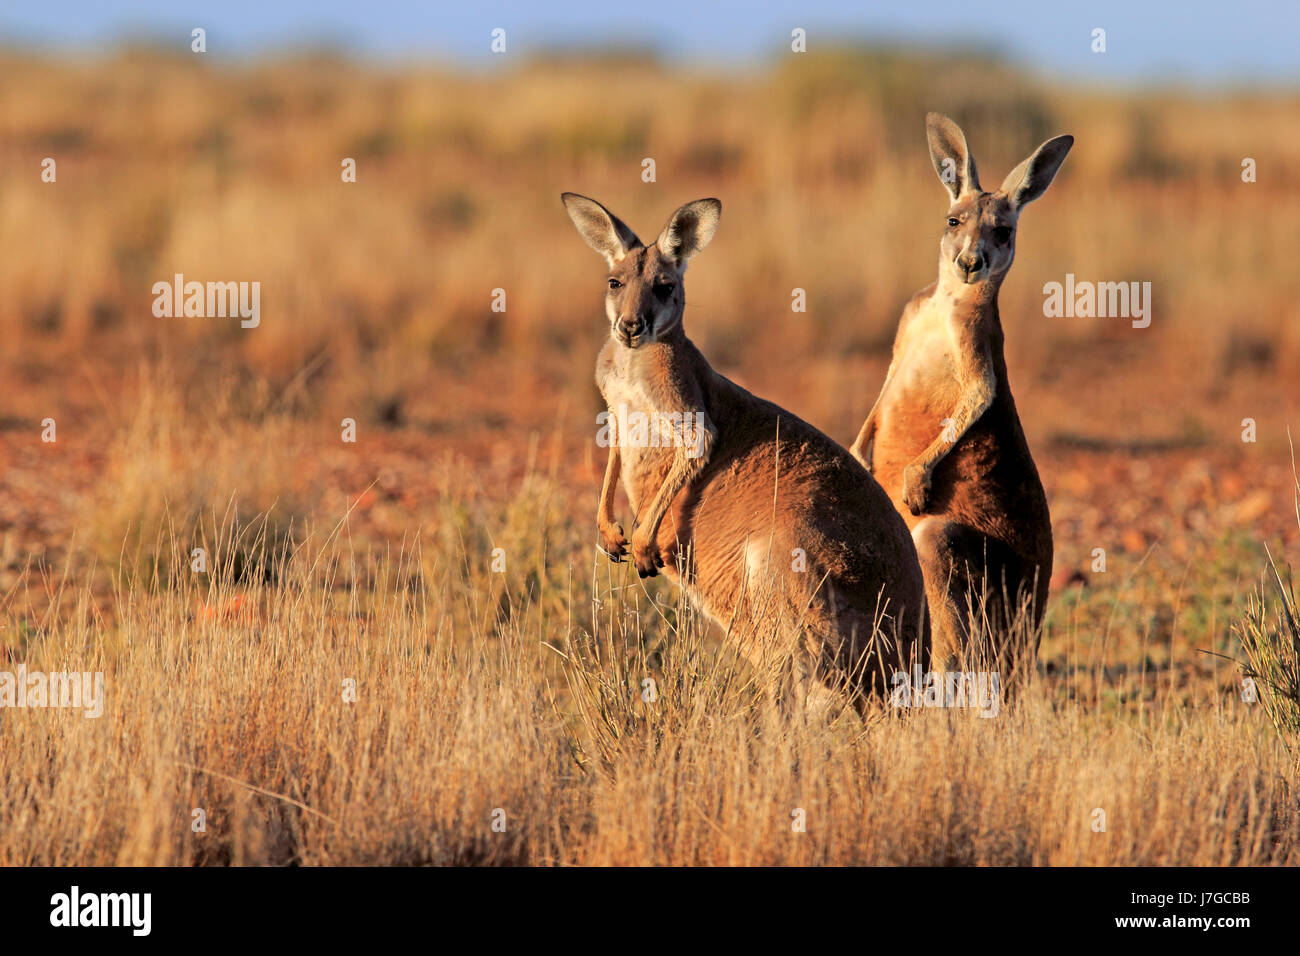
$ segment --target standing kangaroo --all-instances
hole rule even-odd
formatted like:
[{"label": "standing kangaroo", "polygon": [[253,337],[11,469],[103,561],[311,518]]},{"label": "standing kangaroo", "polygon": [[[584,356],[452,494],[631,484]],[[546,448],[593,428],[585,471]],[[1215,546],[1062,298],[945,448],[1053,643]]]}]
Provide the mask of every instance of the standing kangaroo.
[{"label": "standing kangaroo", "polygon": [[[562,200],[579,233],[609,264],[605,305],[612,333],[597,359],[596,382],[610,411],[609,458],[597,518],[602,550],[618,562],[629,546],[613,510],[620,477],[637,519],[630,541],[631,558],[641,578],[668,573],[706,614],[739,639],[741,652],[759,665],[768,649],[745,633],[774,622],[783,658],[794,664],[795,692],[808,705],[823,706],[837,693],[846,693],[861,711],[867,694],[882,692],[893,674],[928,661],[928,627],[924,613],[924,582],[906,525],[876,481],[837,443],[784,409],[756,397],[713,370],[685,333],[683,275],[688,261],[709,243],[720,220],[721,204],[716,198],[693,201],[676,210],[656,241],[646,247],[626,225],[596,201],[568,192]],[[639,417],[673,424],[658,434],[624,424]]]},{"label": "standing kangaroo", "polygon": [[[952,198],[940,243],[939,280],[917,293],[904,308],[883,387],[850,451],[884,486],[910,526],[925,577],[935,666],[951,667],[962,655],[1007,669],[1002,681],[1012,680],[1036,655],[1053,558],[1051,523],[1046,497],[1018,416],[1008,381],[996,295],[1013,261],[1015,229],[1021,209],[1046,191],[1074,142],[1070,135],[1047,140],[1009,174],[996,192],[983,192],[963,131],[948,118],[931,112],[926,119],[930,158]],[[1016,621],[1027,603],[1029,616]],[[1031,648],[1014,640],[1020,633]]]}]

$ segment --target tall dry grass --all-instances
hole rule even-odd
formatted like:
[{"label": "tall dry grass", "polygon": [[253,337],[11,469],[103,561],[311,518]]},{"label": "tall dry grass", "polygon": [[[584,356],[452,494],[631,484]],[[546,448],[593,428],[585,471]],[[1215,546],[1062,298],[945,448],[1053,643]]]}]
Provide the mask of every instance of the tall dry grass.
[{"label": "tall dry grass", "polygon": [[[1300,763],[1300,611],[1295,594],[1292,567],[1287,564],[1285,577],[1270,551],[1265,579],[1249,597],[1245,612],[1234,629],[1246,658],[1242,672],[1255,683],[1265,709],[1280,738]],[[1295,475],[1293,456],[1293,472],[1296,519],[1300,524],[1300,478]]]},{"label": "tall dry grass", "polygon": [[[1093,688],[1043,672],[992,718],[967,710],[877,708],[864,722],[850,709],[827,721],[784,706],[775,671],[755,670],[736,657],[674,591],[597,557],[581,528],[567,520],[566,490],[542,474],[529,473],[505,500],[451,494],[400,549],[377,552],[352,543],[349,516],[275,539],[254,516],[226,513],[214,532],[158,514],[142,538],[162,546],[125,553],[108,610],[76,579],[55,584],[49,615],[28,625],[12,654],[31,670],[103,670],[108,704],[99,720],[68,710],[0,710],[0,864],[1070,864],[1295,864],[1300,856],[1297,767],[1262,710],[1232,694],[1189,702],[1173,691],[1116,698],[1102,659]],[[141,472],[116,471],[106,494],[130,502],[138,473],[161,474],[170,449],[141,424],[155,419],[148,406],[126,427],[123,450]],[[1061,661],[1096,638],[1066,624],[1048,632],[1043,657]],[[199,539],[212,551],[208,573],[189,572],[188,556]],[[189,448],[221,468],[221,441]],[[505,570],[493,570],[493,548],[501,548]]]},{"label": "tall dry grass", "polygon": [[[507,541],[508,572],[494,575],[475,550],[415,540],[403,554],[354,554],[343,523],[273,555],[275,576],[239,581],[225,562],[186,585],[120,592],[112,624],[99,620],[74,587],[59,597],[76,608],[29,638],[24,653],[28,669],[103,669],[109,705],[97,721],[71,711],[0,711],[0,864],[331,864],[370,863],[697,864],[1295,864],[1300,854],[1295,767],[1261,712],[1238,703],[1187,709],[1172,700],[1111,715],[1082,701],[1053,701],[1041,680],[993,719],[951,709],[817,721],[784,709],[762,677],[720,651],[698,620],[626,573],[586,563],[572,534],[540,551],[534,534]],[[538,482],[489,518],[507,528],[511,508],[543,518],[555,493]],[[196,808],[206,814],[206,831],[192,830]],[[343,697],[347,680],[356,681],[355,703]],[[648,677],[658,690],[649,703],[642,691]]]}]

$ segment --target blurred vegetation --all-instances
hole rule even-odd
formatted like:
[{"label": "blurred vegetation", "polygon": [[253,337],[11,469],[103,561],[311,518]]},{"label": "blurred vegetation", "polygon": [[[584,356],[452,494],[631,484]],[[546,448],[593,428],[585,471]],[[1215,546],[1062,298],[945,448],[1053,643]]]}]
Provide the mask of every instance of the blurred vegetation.
[{"label": "blurred vegetation", "polygon": [[[1154,380],[1206,395],[1234,377],[1300,375],[1300,234],[1295,233],[1300,142],[1286,132],[1298,95],[1213,96],[1057,89],[984,52],[848,48],[781,58],[764,71],[728,74],[664,65],[647,51],[559,52],[486,74],[429,68],[372,69],[325,50],[232,67],[136,46],[89,64],[8,53],[0,61],[6,193],[0,207],[0,327],[4,370],[35,389],[71,357],[111,369],[165,357],[197,391],[236,368],[275,391],[294,386],[299,409],[360,403],[367,370],[385,369],[385,390],[399,394],[405,421],[434,428],[449,412],[422,382],[530,363],[547,389],[589,403],[588,364],[603,334],[597,268],[558,208],[557,193],[569,188],[595,195],[648,235],[680,201],[708,194],[725,200],[720,237],[691,275],[689,330],[724,369],[861,359],[886,352],[902,303],[930,279],[944,198],[924,150],[924,112],[944,110],[966,127],[987,189],[1045,137],[1069,130],[1078,142],[1057,183],[1025,216],[1016,266],[1001,299],[1011,349],[1046,377],[1063,361],[1105,367],[1113,341]],[[1040,287],[1070,271],[1080,278],[1153,281],[1157,315],[1141,335],[1110,319],[1043,320]],[[153,318],[150,286],[181,271],[189,278],[261,280],[264,323],[247,334],[228,321]],[[828,427],[851,428],[872,388],[851,403],[819,390],[798,407]],[[508,385],[482,397],[505,414],[527,398]],[[790,314],[793,287],[807,289],[809,313]],[[1259,182],[1241,183],[1242,157],[1258,160]],[[38,178],[44,156],[58,160],[57,185]],[[357,160],[358,182],[340,182],[342,158]],[[508,291],[506,313],[490,311],[492,289]],[[643,158],[656,160],[657,183],[640,181]],[[81,408],[88,396],[62,395],[53,404]],[[376,423],[385,424],[387,401],[369,403]]]}]

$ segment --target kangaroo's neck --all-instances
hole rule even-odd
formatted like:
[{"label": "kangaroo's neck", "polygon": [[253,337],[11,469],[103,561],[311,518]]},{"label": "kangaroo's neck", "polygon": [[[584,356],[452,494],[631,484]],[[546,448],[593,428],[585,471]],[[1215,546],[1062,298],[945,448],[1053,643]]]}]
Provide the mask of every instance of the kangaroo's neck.
[{"label": "kangaroo's neck", "polygon": [[707,386],[713,369],[679,326],[660,339],[631,349],[612,335],[606,347],[611,368],[617,378],[629,384],[638,383],[652,394],[657,394],[665,401],[680,391],[696,391]]},{"label": "kangaroo's neck", "polygon": [[[931,288],[927,311],[962,336],[973,335],[975,341],[985,343],[993,365],[993,374],[1000,383],[1006,383],[1006,368],[1003,348],[1004,336],[997,302],[1000,280],[988,280],[972,283],[964,283],[954,278],[946,278],[941,274],[939,281]],[[1004,387],[999,393],[1007,392]]]},{"label": "kangaroo's neck", "polygon": [[1000,282],[991,280],[968,283],[941,275],[939,281],[931,288],[929,298],[929,310],[945,317],[948,323],[979,331],[996,340],[994,345],[1000,345],[1002,334],[997,300]]},{"label": "kangaroo's neck", "polygon": [[933,296],[951,303],[954,309],[995,315],[997,311],[997,299],[1000,288],[1002,277],[987,279],[971,283],[964,282],[945,270],[941,269],[938,280],[933,287]]}]

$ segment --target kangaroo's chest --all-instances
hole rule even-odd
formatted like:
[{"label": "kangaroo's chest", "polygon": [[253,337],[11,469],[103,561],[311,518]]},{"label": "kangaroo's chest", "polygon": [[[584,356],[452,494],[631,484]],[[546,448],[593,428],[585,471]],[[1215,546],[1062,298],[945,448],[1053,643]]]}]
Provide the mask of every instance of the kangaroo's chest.
[{"label": "kangaroo's chest", "polygon": [[948,315],[936,304],[921,308],[902,331],[895,360],[895,367],[883,394],[878,434],[881,444],[900,442],[919,451],[925,447],[937,436],[945,418],[950,417],[962,396],[957,337]]},{"label": "kangaroo's chest", "polygon": [[671,387],[671,381],[637,365],[611,361],[598,371],[597,383],[606,404],[606,414],[602,434],[604,442],[617,444],[621,465],[621,481],[634,510],[640,510],[667,476],[675,460],[678,446],[689,442],[695,433],[697,409],[687,409]]}]

